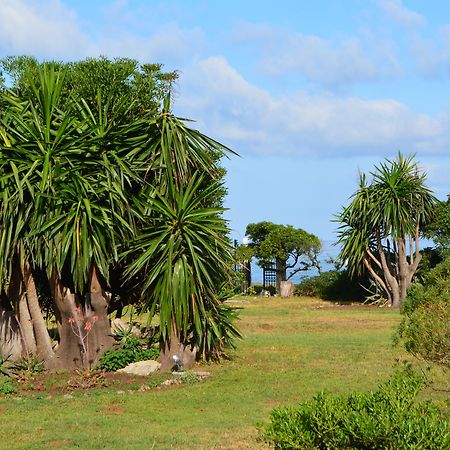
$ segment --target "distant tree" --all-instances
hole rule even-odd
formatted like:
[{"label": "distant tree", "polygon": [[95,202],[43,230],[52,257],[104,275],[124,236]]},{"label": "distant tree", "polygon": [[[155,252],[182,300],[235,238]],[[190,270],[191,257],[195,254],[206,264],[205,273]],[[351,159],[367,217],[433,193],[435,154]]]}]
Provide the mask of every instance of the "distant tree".
[{"label": "distant tree", "polygon": [[[258,264],[263,268],[275,263],[277,271],[277,291],[280,291],[281,282],[291,278],[297,273],[315,267],[320,271],[320,267],[317,257],[321,247],[321,243],[318,237],[303,230],[295,228],[290,225],[280,225],[265,221],[247,225],[246,234],[250,239],[249,247],[253,250],[255,257],[259,260]],[[291,269],[288,276],[287,271]]]},{"label": "distant tree", "polygon": [[354,195],[350,205],[344,208],[336,220],[341,223],[338,242],[342,247],[340,255],[341,261],[346,261],[351,274],[361,274],[365,269],[385,294],[393,308],[401,306],[411,285],[413,276],[421,259],[419,234],[424,225],[430,220],[436,200],[425,184],[426,175],[420,172],[413,155],[405,157],[400,154],[394,161],[388,159],[372,172],[372,180],[368,185],[365,174],[361,175],[359,188]]}]

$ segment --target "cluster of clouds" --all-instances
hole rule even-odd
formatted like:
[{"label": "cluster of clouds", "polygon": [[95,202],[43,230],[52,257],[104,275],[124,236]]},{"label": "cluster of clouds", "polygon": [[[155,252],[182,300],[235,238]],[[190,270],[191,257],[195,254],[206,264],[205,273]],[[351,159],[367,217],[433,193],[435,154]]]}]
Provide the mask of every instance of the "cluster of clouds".
[{"label": "cluster of clouds", "polygon": [[[211,57],[199,62],[184,73],[181,81],[183,94],[178,100],[178,107],[196,117],[203,117],[200,128],[207,128],[214,136],[236,145],[245,144],[244,151],[256,154],[281,154],[314,156],[320,147],[322,156],[339,156],[339,151],[345,149],[346,156],[364,153],[382,154],[385,147],[391,153],[401,149],[431,153],[444,152],[448,130],[448,119],[446,115],[435,117],[417,112],[394,100],[365,100],[355,96],[341,96],[331,93],[316,95],[300,92],[276,97],[246,81],[223,57]],[[197,95],[202,90],[209,95]],[[398,147],[392,148],[393,142]]]},{"label": "cluster of clouds", "polygon": [[[63,0],[2,0],[0,11],[0,55],[32,54],[42,58],[73,59],[99,55],[126,56],[145,61],[164,62],[168,68],[180,68],[181,74],[175,111],[196,119],[200,128],[234,148],[242,154],[341,157],[361,154],[390,155],[398,149],[430,155],[444,154],[450,143],[450,123],[446,110],[434,115],[423,113],[397,100],[390,98],[369,99],[355,93],[353,87],[402,78],[405,70],[397,45],[387,32],[384,36],[367,27],[356,35],[327,37],[282,29],[268,24],[257,24],[241,20],[224,38],[223,46],[245,48],[252,67],[260,77],[260,81],[252,83],[232,57],[211,53],[206,32],[200,26],[187,28],[175,22],[157,23],[153,17],[151,26],[144,30],[143,11],[134,12],[126,0],[118,0],[104,10],[103,24],[91,24]],[[383,20],[383,26],[392,29],[397,26],[405,37],[408,54],[417,69],[418,76],[439,77],[450,75],[450,25],[443,27],[427,39],[422,31],[428,24],[423,15],[409,9],[399,0],[378,0],[374,8]],[[280,94],[267,87],[276,80],[281,84],[298,77],[302,82]]]}]

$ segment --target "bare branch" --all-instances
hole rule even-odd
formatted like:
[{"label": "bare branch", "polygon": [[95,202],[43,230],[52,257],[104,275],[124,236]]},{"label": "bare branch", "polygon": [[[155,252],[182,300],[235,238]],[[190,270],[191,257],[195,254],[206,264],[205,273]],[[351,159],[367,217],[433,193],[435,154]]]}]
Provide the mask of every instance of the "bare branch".
[{"label": "bare branch", "polygon": [[371,251],[370,249],[366,249],[367,253],[373,262],[381,269],[382,269],[382,267],[381,263],[375,256]]},{"label": "bare branch", "polygon": [[372,276],[384,291],[390,296],[390,290],[383,279],[379,276],[370,264],[367,259],[368,258],[363,258],[363,262],[365,266]]}]

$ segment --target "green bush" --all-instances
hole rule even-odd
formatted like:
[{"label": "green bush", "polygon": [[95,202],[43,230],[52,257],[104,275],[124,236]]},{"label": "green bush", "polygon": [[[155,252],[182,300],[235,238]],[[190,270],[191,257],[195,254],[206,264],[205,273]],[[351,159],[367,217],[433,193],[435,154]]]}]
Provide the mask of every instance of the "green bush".
[{"label": "green bush", "polygon": [[159,354],[159,349],[156,347],[145,348],[141,343],[137,337],[132,336],[128,336],[126,340],[119,348],[109,350],[101,357],[97,369],[109,372],[116,371],[127,366],[127,365],[131,363],[145,360],[158,358]]},{"label": "green bush", "polygon": [[43,362],[38,360],[36,356],[31,353],[26,357],[24,356],[17,361],[13,363],[12,367],[15,374],[18,375],[24,374],[33,375],[41,373],[45,371],[45,367]]},{"label": "green bush", "polygon": [[12,394],[16,392],[16,389],[13,382],[11,378],[4,376],[0,375],[0,395],[7,395]]},{"label": "green bush", "polygon": [[377,390],[364,393],[353,393],[349,395],[329,395],[322,392],[309,401],[304,402],[295,407],[279,408],[272,411],[271,422],[263,431],[263,439],[277,449],[429,449],[450,449],[450,420],[447,413],[442,412],[437,406],[427,401],[418,402],[415,399],[423,384],[423,379],[408,369],[395,373],[391,379],[380,386]]},{"label": "green bush", "polygon": [[319,297],[325,300],[338,301],[361,301],[367,296],[368,291],[361,286],[366,280],[354,279],[351,278],[346,271],[341,271],[333,270],[324,272],[319,275],[304,279],[301,283],[295,286],[294,295],[299,296]]},{"label": "green bush", "polygon": [[395,340],[403,342],[407,351],[417,357],[431,363],[450,368],[450,258],[447,258],[428,273],[422,284],[415,284],[409,291],[402,310],[403,319],[399,326]]}]

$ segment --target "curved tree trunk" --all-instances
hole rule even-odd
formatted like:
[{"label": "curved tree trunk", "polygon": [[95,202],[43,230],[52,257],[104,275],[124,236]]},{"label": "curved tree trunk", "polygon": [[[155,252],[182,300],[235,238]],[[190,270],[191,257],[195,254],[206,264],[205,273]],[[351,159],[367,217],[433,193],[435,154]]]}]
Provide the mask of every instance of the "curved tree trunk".
[{"label": "curved tree trunk", "polygon": [[23,273],[22,273],[25,286],[28,309],[30,313],[36,345],[36,355],[38,359],[47,362],[51,360],[54,356],[51,340],[48,332],[47,325],[43,317],[40,305],[39,304],[37,292],[33,275],[28,263],[25,263],[23,267]]}]

